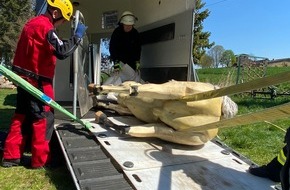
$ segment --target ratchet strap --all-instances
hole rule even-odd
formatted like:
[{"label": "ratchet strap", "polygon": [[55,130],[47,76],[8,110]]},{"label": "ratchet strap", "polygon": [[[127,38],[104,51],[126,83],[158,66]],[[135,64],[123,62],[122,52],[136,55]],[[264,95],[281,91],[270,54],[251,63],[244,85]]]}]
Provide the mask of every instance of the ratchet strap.
[{"label": "ratchet strap", "polygon": [[52,83],[53,81],[52,79],[42,76],[36,74],[32,72],[16,66],[13,66],[12,69],[15,73],[22,75],[26,77],[36,79],[34,80],[40,81],[38,80],[45,82]]}]

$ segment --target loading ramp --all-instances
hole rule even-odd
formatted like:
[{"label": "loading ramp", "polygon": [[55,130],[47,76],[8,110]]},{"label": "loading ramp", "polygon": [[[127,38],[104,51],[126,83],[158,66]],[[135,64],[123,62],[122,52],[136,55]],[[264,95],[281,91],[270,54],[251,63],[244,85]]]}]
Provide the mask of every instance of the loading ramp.
[{"label": "loading ramp", "polygon": [[[240,190],[268,190],[279,189],[279,185],[267,179],[257,177],[252,175],[247,172],[248,167],[253,163],[241,155],[231,149],[216,139],[199,147],[185,146],[167,142],[153,138],[138,138],[120,135],[113,130],[109,129],[94,122],[94,111],[89,111],[91,112],[82,119],[90,122],[94,127],[91,131],[84,130],[79,124],[58,120],[55,126],[57,135],[65,157],[67,164],[69,170],[75,183],[77,189],[93,190],[96,189],[130,189],[151,190],[155,189],[162,190],[176,190],[183,189],[206,190],[220,189],[227,190],[239,189]],[[136,118],[129,116],[115,116],[107,117],[115,122],[129,125],[133,122],[139,122]]]},{"label": "loading ramp", "polygon": [[68,121],[56,119],[55,131],[65,158],[67,166],[71,174],[76,187],[76,189],[93,190],[111,190],[109,189],[129,190],[133,189],[126,179],[122,172],[117,170],[113,163],[112,159],[108,156],[107,156],[105,152],[94,135],[80,125],[75,123],[69,123]]}]

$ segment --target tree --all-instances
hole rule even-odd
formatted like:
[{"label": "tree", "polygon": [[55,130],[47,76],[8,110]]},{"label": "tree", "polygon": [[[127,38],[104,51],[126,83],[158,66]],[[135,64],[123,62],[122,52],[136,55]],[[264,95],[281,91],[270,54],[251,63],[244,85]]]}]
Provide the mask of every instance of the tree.
[{"label": "tree", "polygon": [[210,43],[209,40],[210,32],[204,32],[203,29],[203,21],[209,16],[210,12],[208,9],[201,11],[201,10],[204,6],[206,4],[201,1],[203,0],[197,0],[196,2],[196,6],[194,12],[195,15],[194,20],[194,24],[193,33],[194,35],[192,52],[193,56],[193,59],[194,63],[199,64],[200,64],[201,57],[206,53],[206,49],[210,49],[214,44],[214,42]]},{"label": "tree", "polygon": [[1,28],[0,33],[0,54],[1,62],[4,62],[9,65],[11,61],[15,51],[19,35],[25,22],[34,14],[32,9],[35,3],[35,0],[0,0],[0,24]]},{"label": "tree", "polygon": [[201,58],[200,61],[200,66],[203,68],[209,68],[213,66],[214,61],[212,57],[205,53]]},{"label": "tree", "polygon": [[231,50],[227,50],[223,52],[220,60],[220,63],[226,66],[227,67],[231,66],[236,62],[236,58],[233,51]]},{"label": "tree", "polygon": [[223,46],[219,45],[217,45],[215,46],[209,50],[209,55],[213,58],[214,62],[214,67],[217,68],[220,66],[220,60],[222,55],[225,50],[224,50]]}]

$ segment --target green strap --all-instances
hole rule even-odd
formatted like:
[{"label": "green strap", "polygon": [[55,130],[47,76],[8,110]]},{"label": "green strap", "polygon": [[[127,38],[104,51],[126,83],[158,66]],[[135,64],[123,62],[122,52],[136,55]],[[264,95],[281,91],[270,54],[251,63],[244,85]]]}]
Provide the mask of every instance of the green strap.
[{"label": "green strap", "polygon": [[84,126],[85,128],[89,129],[92,127],[90,123],[89,122],[85,122],[78,118],[74,115],[72,114],[52,99],[36,88],[28,82],[10,70],[6,68],[2,65],[0,65],[0,73],[1,73],[10,80],[10,81],[19,86],[38,99],[47,105],[59,111],[72,119],[77,122]]}]

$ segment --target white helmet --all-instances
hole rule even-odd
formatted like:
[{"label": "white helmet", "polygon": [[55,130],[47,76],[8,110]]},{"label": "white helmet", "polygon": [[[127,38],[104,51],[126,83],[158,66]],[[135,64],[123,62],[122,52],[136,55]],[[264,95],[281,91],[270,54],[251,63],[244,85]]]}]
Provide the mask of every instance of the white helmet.
[{"label": "white helmet", "polygon": [[135,23],[135,21],[139,20],[137,19],[139,18],[135,17],[133,13],[129,11],[125,11],[125,13],[124,11],[120,19],[120,23],[127,25],[134,25]]}]

